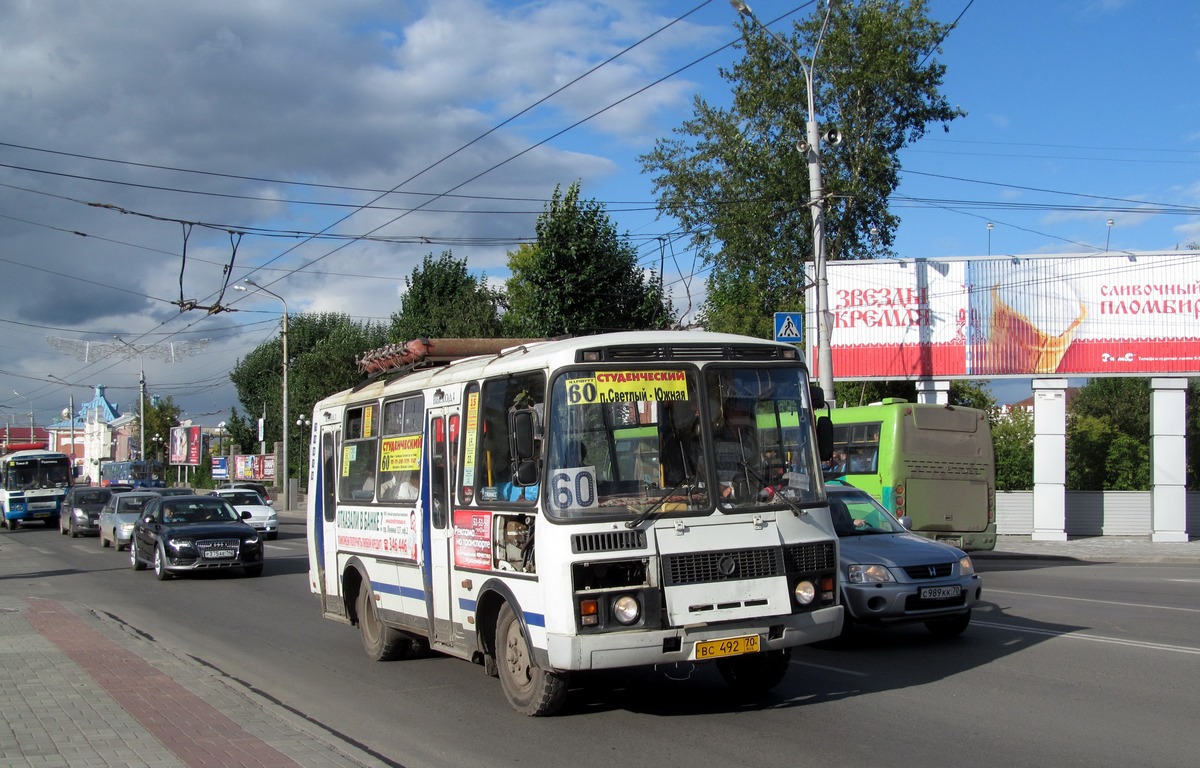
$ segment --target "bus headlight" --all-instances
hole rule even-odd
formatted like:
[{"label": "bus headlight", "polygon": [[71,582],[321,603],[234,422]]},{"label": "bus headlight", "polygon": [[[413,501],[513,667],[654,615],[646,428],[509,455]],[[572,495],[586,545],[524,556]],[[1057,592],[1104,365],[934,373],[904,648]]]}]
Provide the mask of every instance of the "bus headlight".
[{"label": "bus headlight", "polygon": [[850,583],[874,583],[891,582],[895,580],[888,568],[882,565],[874,564],[867,565],[861,564],[853,564],[849,566],[848,579]]},{"label": "bus headlight", "polygon": [[806,580],[802,580],[795,585],[794,590],[794,598],[799,605],[806,606],[812,603],[816,595],[816,587],[813,582]]},{"label": "bus headlight", "polygon": [[641,611],[640,606],[636,598],[631,595],[623,595],[615,599],[612,605],[612,616],[619,623],[623,625],[629,625],[633,624],[639,620]]}]

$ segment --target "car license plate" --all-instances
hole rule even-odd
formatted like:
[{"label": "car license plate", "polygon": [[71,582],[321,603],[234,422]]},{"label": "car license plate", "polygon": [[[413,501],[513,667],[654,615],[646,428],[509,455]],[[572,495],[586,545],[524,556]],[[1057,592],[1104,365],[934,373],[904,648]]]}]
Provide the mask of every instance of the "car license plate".
[{"label": "car license plate", "polygon": [[202,553],[205,559],[227,559],[235,557],[235,551],[230,549],[216,549],[214,550],[207,550]]},{"label": "car license plate", "polygon": [[756,635],[750,635],[717,640],[697,642],[696,646],[695,659],[700,660],[758,652],[760,648],[760,637]]},{"label": "car license plate", "polygon": [[944,600],[958,598],[961,594],[961,586],[955,584],[954,586],[932,587],[928,587],[920,589],[920,599],[925,600]]}]

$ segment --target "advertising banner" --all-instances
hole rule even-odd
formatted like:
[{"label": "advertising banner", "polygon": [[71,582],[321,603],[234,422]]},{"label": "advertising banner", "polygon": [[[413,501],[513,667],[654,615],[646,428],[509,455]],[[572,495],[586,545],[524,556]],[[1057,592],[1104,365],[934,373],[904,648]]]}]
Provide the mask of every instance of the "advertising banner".
[{"label": "advertising banner", "polygon": [[202,448],[201,427],[197,426],[171,427],[170,436],[169,465],[199,466]]},{"label": "advertising banner", "polygon": [[[1200,370],[1200,254],[1193,252],[1150,253],[861,261],[828,262],[833,370],[837,379],[872,378],[1140,375],[1194,373]],[[809,349],[814,376],[818,375],[815,349]],[[817,306],[811,289],[808,306]]]}]

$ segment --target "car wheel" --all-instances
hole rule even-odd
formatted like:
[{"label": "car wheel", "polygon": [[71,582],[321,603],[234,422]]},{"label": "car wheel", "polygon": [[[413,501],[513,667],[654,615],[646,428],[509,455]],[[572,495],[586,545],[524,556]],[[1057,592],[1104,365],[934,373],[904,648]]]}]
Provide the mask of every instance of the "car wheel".
[{"label": "car wheel", "polygon": [[967,613],[951,617],[926,621],[925,625],[930,632],[937,637],[946,638],[955,637],[963,633],[968,626],[971,618],[971,613],[968,609]]},{"label": "car wheel", "polygon": [[62,523],[64,523],[60,517],[59,529],[61,535],[66,535],[68,532],[66,528]]},{"label": "car wheel", "polygon": [[74,521],[73,517],[69,519],[67,524],[71,538],[78,538],[79,534],[77,530]]},{"label": "car wheel", "polygon": [[761,652],[720,659],[716,663],[718,672],[738,697],[758,697],[767,693],[782,681],[788,672],[790,663],[790,649]]},{"label": "car wheel", "polygon": [[165,581],[171,578],[171,574],[167,567],[167,560],[163,546],[160,542],[155,549],[153,564],[153,568],[156,578],[160,581]]},{"label": "car wheel", "polygon": [[131,568],[135,571],[141,571],[145,569],[145,564],[140,561],[137,552],[137,548],[133,543],[132,539],[129,547]]},{"label": "car wheel", "polygon": [[496,625],[495,648],[498,677],[509,703],[520,712],[528,716],[542,716],[554,714],[563,706],[567,693],[566,676],[543,669],[535,661],[522,624],[509,604],[505,603],[500,609]]},{"label": "car wheel", "polygon": [[103,529],[100,529],[99,533],[100,543],[102,548],[106,548],[110,547],[110,541],[105,537]]},{"label": "car wheel", "polygon": [[374,661],[391,661],[401,658],[404,646],[404,637],[402,633],[385,625],[377,615],[369,583],[360,586],[356,602],[357,619],[363,648],[369,658]]}]

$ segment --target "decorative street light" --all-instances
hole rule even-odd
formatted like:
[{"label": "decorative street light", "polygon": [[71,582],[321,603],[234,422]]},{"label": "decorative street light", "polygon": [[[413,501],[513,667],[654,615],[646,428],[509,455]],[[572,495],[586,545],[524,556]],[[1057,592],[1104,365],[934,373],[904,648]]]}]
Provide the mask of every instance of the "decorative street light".
[{"label": "decorative street light", "polygon": [[288,442],[289,428],[288,405],[288,315],[287,302],[283,297],[256,283],[248,278],[242,280],[245,285],[233,285],[235,290],[247,291],[246,285],[280,300],[283,305],[283,314],[281,324],[282,354],[282,402],[281,467],[277,467],[277,475],[282,474],[282,501],[284,510],[290,509],[290,499],[288,483]]},{"label": "decorative street light", "polygon": [[[821,176],[820,153],[821,137],[819,124],[816,119],[813,69],[833,8],[833,2],[830,2],[810,60],[806,62],[792,46],[759,21],[747,4],[741,0],[730,0],[731,7],[762,29],[795,58],[802,70],[805,78],[807,95],[806,142],[800,148],[806,155],[809,170],[810,208],[813,220],[813,254],[816,273],[817,302],[818,360],[819,381],[826,401],[833,404],[834,398],[829,306],[824,227],[824,196]],[[830,142],[836,144],[840,139],[834,131],[830,133]]]},{"label": "decorative street light", "polygon": [[312,424],[312,420],[304,415],[296,420],[295,424],[299,428],[298,431],[301,438],[300,469],[300,482],[304,484],[307,480],[307,476],[305,472],[305,458],[308,452],[307,447],[307,438],[308,430]]}]

